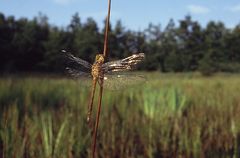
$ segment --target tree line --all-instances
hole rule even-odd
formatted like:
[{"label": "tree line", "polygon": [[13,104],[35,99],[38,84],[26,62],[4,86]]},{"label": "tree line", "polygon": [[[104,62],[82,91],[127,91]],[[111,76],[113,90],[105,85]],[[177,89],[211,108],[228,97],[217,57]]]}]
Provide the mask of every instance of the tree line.
[{"label": "tree line", "polygon": [[[186,17],[176,23],[172,18],[164,29],[159,25],[149,24],[148,28],[142,31],[136,31],[130,30],[124,27],[119,19],[114,27],[110,26],[109,39],[109,60],[124,58],[134,53],[143,52],[146,54],[146,59],[139,69],[151,71],[157,70],[163,72],[180,72],[199,71],[206,75],[216,72],[240,72],[240,24],[231,29],[226,27],[223,22],[210,21],[204,28],[196,21],[192,20],[191,16],[187,15]],[[104,34],[104,30],[99,29],[98,25],[92,18],[88,18],[84,23],[77,12],[73,15],[69,25],[65,27],[59,27],[49,24],[47,16],[40,14],[31,20],[24,18],[16,19],[12,16],[6,16],[0,12],[0,73],[37,72],[59,73],[63,72],[65,67],[64,60],[61,55],[61,50],[66,50],[77,56],[90,62],[94,60],[95,54],[103,52]]]}]

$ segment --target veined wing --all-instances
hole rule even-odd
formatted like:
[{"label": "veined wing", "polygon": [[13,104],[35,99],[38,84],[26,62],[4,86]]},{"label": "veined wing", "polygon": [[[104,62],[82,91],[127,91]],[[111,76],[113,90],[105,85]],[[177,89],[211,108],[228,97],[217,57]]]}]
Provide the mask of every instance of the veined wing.
[{"label": "veined wing", "polygon": [[66,58],[66,62],[67,66],[66,69],[67,73],[74,79],[77,79],[80,83],[82,85],[90,86],[92,81],[91,70],[92,65],[86,61],[74,56],[71,54],[64,51],[64,55]]},{"label": "veined wing", "polygon": [[67,67],[72,68],[76,70],[84,72],[89,73],[91,72],[91,68],[93,66],[88,62],[84,60],[74,56],[70,53],[68,53],[65,51],[63,52],[65,57],[66,57]]},{"label": "veined wing", "polygon": [[89,87],[87,86],[91,86],[92,81],[92,77],[90,73],[83,72],[73,68],[67,67],[66,70],[67,72],[72,78],[77,80],[81,85]]},{"label": "veined wing", "polygon": [[141,83],[146,81],[145,77],[143,75],[130,73],[123,74],[121,73],[109,73],[104,75],[104,80],[103,87],[110,90],[116,90],[130,88],[132,86],[137,85]]},{"label": "veined wing", "polygon": [[72,77],[77,79],[80,78],[84,77],[85,78],[91,78],[91,74],[89,73],[83,72],[73,68],[67,67],[66,68],[67,73],[71,75]]},{"label": "veined wing", "polygon": [[136,66],[138,64],[143,61],[145,57],[144,53],[138,53],[140,54],[135,54],[126,58],[125,58],[121,60],[114,61],[108,62],[104,64],[103,65],[102,67],[105,74],[111,72],[118,72],[130,70],[134,69]]}]

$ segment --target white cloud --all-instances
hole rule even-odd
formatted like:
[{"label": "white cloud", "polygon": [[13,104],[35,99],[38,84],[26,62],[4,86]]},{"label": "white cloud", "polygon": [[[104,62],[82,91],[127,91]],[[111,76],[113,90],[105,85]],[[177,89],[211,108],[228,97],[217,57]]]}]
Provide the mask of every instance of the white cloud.
[{"label": "white cloud", "polygon": [[190,13],[195,14],[206,14],[210,12],[210,9],[206,7],[198,5],[188,5],[187,7]]},{"label": "white cloud", "polygon": [[66,5],[74,1],[75,0],[54,0],[55,3],[62,5]]},{"label": "white cloud", "polygon": [[240,12],[240,4],[237,5],[229,8],[230,11],[235,12]]}]

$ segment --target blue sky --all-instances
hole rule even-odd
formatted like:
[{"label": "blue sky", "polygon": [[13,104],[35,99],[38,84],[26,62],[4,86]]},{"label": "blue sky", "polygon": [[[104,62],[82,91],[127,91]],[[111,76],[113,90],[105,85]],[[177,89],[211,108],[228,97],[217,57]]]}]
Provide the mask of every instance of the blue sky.
[{"label": "blue sky", "polygon": [[[170,18],[174,19],[176,23],[186,15],[189,14],[193,17],[193,20],[199,21],[204,27],[209,20],[219,21],[223,21],[227,27],[232,27],[240,23],[240,0],[171,0],[167,1],[155,0],[112,0],[112,8],[111,23],[115,23],[120,18],[125,27],[135,30],[142,30],[146,28],[150,22],[156,24],[160,24],[164,29]],[[93,17],[101,28],[103,25],[103,21],[107,11],[107,0],[0,0],[0,11],[6,15],[13,15],[17,18],[23,17],[32,18],[40,12],[48,16],[50,23],[59,26],[64,26],[68,25],[74,13],[78,12],[83,22],[85,21],[87,17]]]}]

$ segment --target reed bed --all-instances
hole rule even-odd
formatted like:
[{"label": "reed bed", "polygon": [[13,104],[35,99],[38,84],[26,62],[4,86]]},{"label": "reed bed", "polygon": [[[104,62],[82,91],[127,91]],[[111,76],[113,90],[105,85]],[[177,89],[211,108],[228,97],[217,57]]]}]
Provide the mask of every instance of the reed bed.
[{"label": "reed bed", "polygon": [[[240,80],[238,75],[220,74],[206,78],[196,74],[170,74],[146,73],[147,83],[116,91],[104,90],[103,103],[98,139],[97,150],[97,154],[99,158],[170,158],[178,157],[176,158],[209,157],[213,158],[226,157],[240,157]],[[89,94],[88,87],[82,86],[80,82],[64,78],[50,77],[45,76],[37,77],[16,77],[4,77],[0,79],[0,157],[7,158],[12,158],[16,157],[21,158],[86,158],[90,157],[91,132],[87,125],[86,120],[87,106]]]}]

